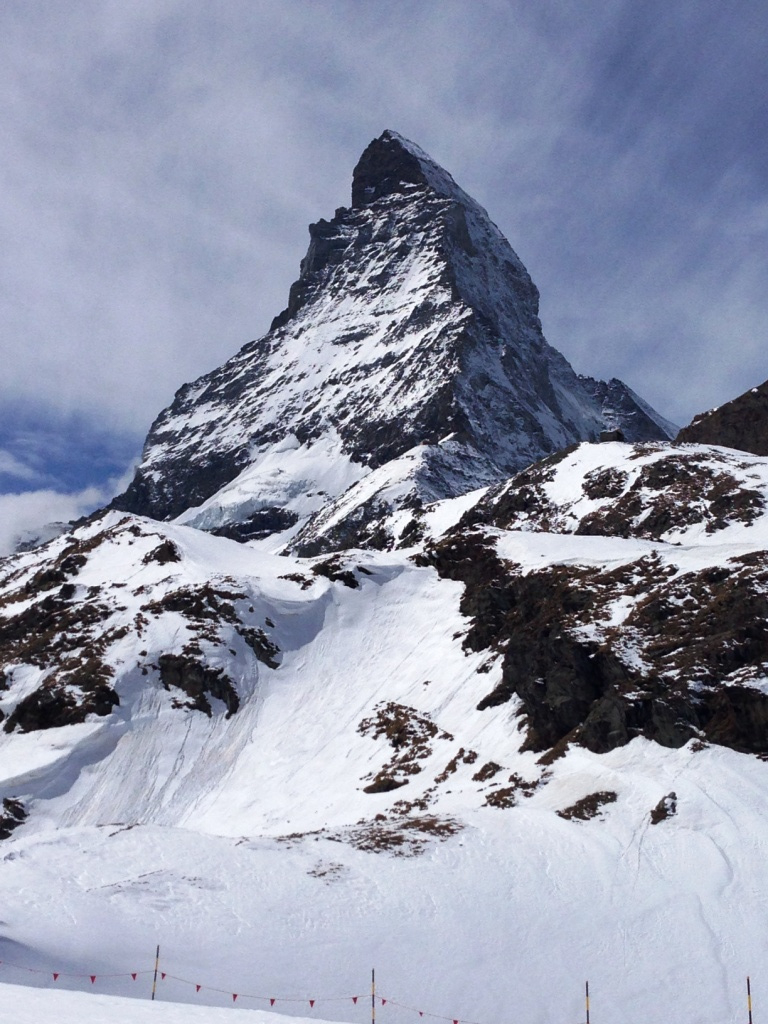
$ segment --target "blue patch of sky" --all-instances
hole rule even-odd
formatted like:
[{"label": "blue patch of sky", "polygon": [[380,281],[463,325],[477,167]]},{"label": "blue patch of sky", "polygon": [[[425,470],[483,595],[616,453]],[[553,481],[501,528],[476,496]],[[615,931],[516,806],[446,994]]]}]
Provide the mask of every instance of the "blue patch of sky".
[{"label": "blue patch of sky", "polygon": [[6,403],[0,410],[0,451],[12,456],[0,465],[0,493],[19,493],[44,489],[51,489],[67,493],[75,493],[91,486],[104,487],[108,480],[122,476],[140,455],[142,439],[134,433],[123,433],[103,429],[97,421],[81,414],[56,415],[27,403]]}]

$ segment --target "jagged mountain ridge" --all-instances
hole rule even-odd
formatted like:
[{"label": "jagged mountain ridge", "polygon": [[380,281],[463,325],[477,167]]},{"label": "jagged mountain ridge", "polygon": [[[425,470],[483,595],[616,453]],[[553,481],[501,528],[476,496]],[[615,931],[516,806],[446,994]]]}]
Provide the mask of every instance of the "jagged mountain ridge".
[{"label": "jagged mountain ridge", "polygon": [[[617,380],[606,384],[577,376],[563,356],[545,342],[538,317],[538,292],[524,266],[484,210],[417,146],[389,131],[367,147],[353,173],[352,205],[310,227],[310,245],[286,307],[263,338],[251,343],[220,368],[181,389],[151,428],[135,480],[113,506],[162,519],[183,516],[182,521],[208,529],[229,529],[247,538],[282,531],[316,513],[355,481],[418,445],[435,446],[448,437],[454,441],[452,460],[462,472],[442,474],[447,489],[430,500],[497,481],[569,443],[594,437],[607,425],[621,427],[629,441],[670,437],[671,427]],[[425,498],[414,483],[412,500]]]}]

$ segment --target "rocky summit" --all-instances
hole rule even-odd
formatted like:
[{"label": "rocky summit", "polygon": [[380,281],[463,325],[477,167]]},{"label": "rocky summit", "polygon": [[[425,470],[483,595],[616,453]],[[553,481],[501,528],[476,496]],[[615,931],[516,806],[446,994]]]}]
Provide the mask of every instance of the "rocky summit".
[{"label": "rocky summit", "polygon": [[[538,292],[524,266],[487,213],[417,146],[389,130],[367,147],[353,173],[352,205],[310,226],[310,244],[286,307],[263,338],[249,344],[219,369],[182,388],[152,426],[135,479],[114,507],[164,520],[174,519],[244,540],[272,535],[306,553],[382,542],[381,510],[425,504],[498,481],[572,442],[595,439],[607,427],[620,428],[627,440],[667,439],[675,430],[617,379],[606,383],[578,376],[562,355],[546,343],[538,316]],[[331,506],[344,490],[385,467],[342,510]]]},{"label": "rocky summit", "polygon": [[768,380],[718,408],[710,410],[695,417],[692,423],[682,429],[676,441],[726,446],[759,455],[768,455]]},{"label": "rocky summit", "polygon": [[[367,148],[354,174],[352,206],[315,225],[299,280],[267,336],[180,393],[153,427],[135,482],[113,506],[0,562],[0,980],[146,997],[161,946],[159,997],[362,1023],[370,1009],[362,997],[375,964],[381,1024],[436,1019],[477,1022],[579,1020],[586,977],[602,1019],[647,1024],[674,1015],[707,1024],[740,1019],[744,980],[764,948],[768,766],[768,455],[742,450],[766,428],[759,389],[747,402],[750,430],[672,444],[668,425],[621,384],[580,378],[540,334],[535,286],[488,216],[420,149],[389,131]],[[727,416],[739,429],[738,401]]]}]

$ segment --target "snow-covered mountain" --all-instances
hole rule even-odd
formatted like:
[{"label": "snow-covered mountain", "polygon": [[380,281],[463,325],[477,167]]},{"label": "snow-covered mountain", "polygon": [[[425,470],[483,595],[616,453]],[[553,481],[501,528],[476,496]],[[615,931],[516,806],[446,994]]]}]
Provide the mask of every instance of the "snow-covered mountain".
[{"label": "snow-covered mountain", "polygon": [[[313,551],[375,538],[379,505],[411,505],[456,495],[502,479],[574,441],[593,439],[606,427],[620,427],[629,441],[668,438],[675,429],[617,380],[606,383],[578,376],[561,354],[546,343],[538,316],[538,293],[525,268],[486,212],[417,146],[389,130],[367,147],[353,173],[352,205],[310,226],[310,245],[286,307],[263,338],[249,344],[223,366],[181,389],[152,426],[135,479],[114,507],[244,538],[278,535],[298,550]],[[336,532],[310,525],[305,534],[298,532],[312,514],[338,524],[339,510],[326,507],[352,484],[419,447],[412,473],[396,494],[376,490],[377,501],[356,510]]]},{"label": "snow-covered mountain", "polygon": [[[367,149],[355,173],[352,207],[315,226],[300,280],[268,336],[181,393],[152,429],[140,472],[121,504],[0,565],[0,981],[145,997],[160,944],[159,998],[358,1023],[370,1019],[370,969],[376,967],[378,1024],[406,1024],[427,1015],[458,1024],[582,1020],[584,981],[590,979],[594,1021],[660,1022],[673,1014],[707,1024],[743,1018],[744,979],[765,957],[768,759],[768,458],[712,445],[661,442],[669,427],[619,383],[580,379],[540,335],[531,280],[486,215],[420,149],[388,132]],[[604,426],[620,427],[634,442],[584,442]],[[49,1016],[42,996],[27,1004],[7,989],[8,1006]],[[81,999],[65,1000],[60,1017],[90,1019]],[[103,1013],[128,1019],[124,1004]]]}]

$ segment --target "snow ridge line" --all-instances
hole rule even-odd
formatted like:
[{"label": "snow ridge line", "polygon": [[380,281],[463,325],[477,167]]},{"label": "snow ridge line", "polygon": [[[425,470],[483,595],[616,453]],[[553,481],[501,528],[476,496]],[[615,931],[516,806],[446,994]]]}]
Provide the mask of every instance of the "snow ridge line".
[{"label": "snow ridge line", "polygon": [[[272,1006],[279,1002],[294,1003],[309,1003],[311,1009],[316,1003],[327,1002],[353,1001],[356,1005],[362,997],[358,995],[330,996],[312,998],[275,996],[271,997],[250,993],[237,992],[191,981],[185,978],[161,971],[159,976],[162,981],[167,979],[195,987],[197,992],[206,991],[224,995],[231,995],[233,1002],[244,999],[267,1002]],[[136,982],[139,975],[154,975],[154,968],[135,971],[92,974],[88,973],[56,972],[33,968],[1,960],[0,967],[6,967],[41,975],[51,975],[55,982],[60,978],[89,978],[93,985],[98,978],[130,978]],[[388,1005],[413,1012],[418,1014],[420,1018],[427,1017],[441,1020],[450,1021],[454,1024],[482,1024],[480,1022],[433,1013],[378,995],[375,998],[382,1007]]]}]

